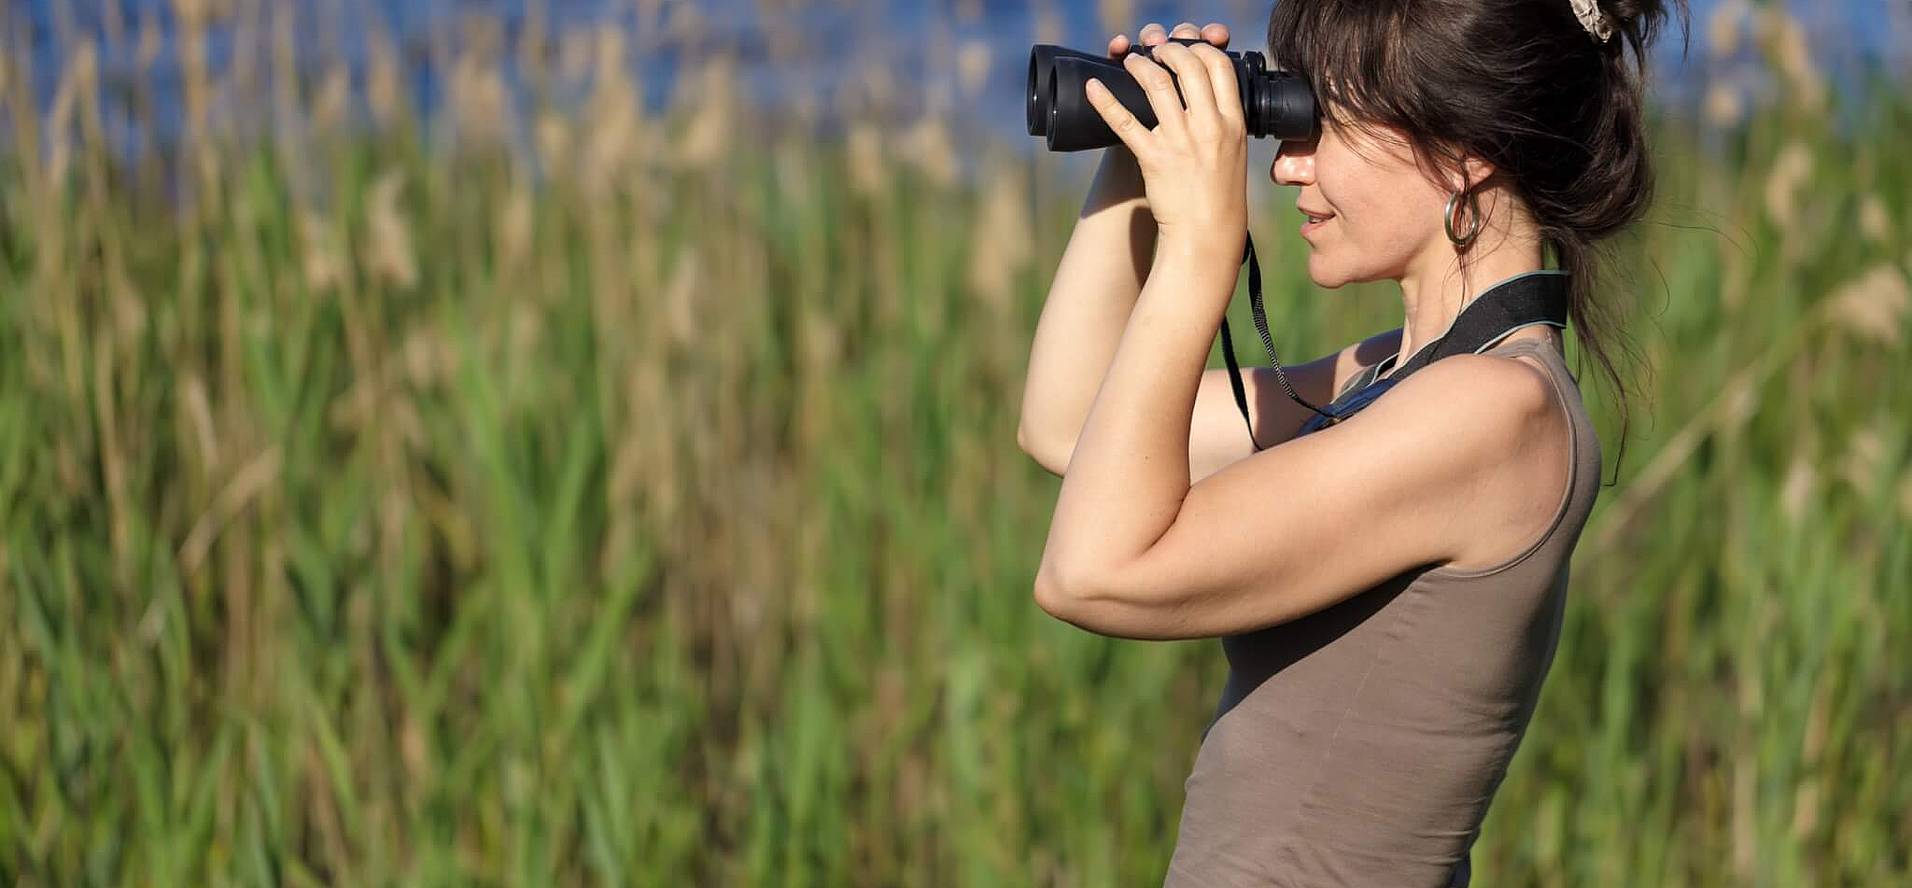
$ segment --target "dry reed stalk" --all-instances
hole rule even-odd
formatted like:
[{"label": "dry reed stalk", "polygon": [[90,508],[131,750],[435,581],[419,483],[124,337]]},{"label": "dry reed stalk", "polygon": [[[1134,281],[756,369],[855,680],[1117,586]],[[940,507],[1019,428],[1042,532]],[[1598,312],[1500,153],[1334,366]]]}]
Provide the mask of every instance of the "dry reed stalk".
[{"label": "dry reed stalk", "polygon": [[1875,419],[1870,423],[1861,427],[1850,436],[1839,467],[1840,475],[1861,497],[1870,497],[1891,483],[1886,476],[1887,460],[1886,430],[1882,426],[1882,419]]},{"label": "dry reed stalk", "polygon": [[1796,451],[1781,484],[1779,498],[1783,513],[1796,525],[1803,519],[1817,483],[1818,474],[1813,462],[1803,451]]},{"label": "dry reed stalk", "polygon": [[279,447],[269,446],[255,454],[228,479],[210,505],[196,520],[177,553],[182,574],[189,579],[198,573],[212,549],[214,542],[241,512],[277,480],[282,470],[282,459]]},{"label": "dry reed stalk", "polygon": [[969,40],[962,43],[957,52],[957,72],[961,93],[968,100],[973,101],[981,96],[987,81],[993,61],[992,46],[983,40]]},{"label": "dry reed stalk", "polygon": [[447,96],[460,149],[464,151],[485,152],[497,149],[506,142],[517,117],[501,65],[503,36],[502,23],[489,17],[472,16],[465,19],[465,40],[452,65],[447,84]]},{"label": "dry reed stalk", "polygon": [[[1132,33],[1143,24],[1136,19],[1134,0],[1098,0],[1097,9],[1102,31],[1108,33]],[[1172,28],[1176,22],[1164,22]]]},{"label": "dry reed stalk", "polygon": [[1724,0],[1715,6],[1708,19],[1706,29],[1708,50],[1713,59],[1720,60],[1729,58],[1736,54],[1739,48],[1739,42],[1753,11],[1747,0]]},{"label": "dry reed stalk", "polygon": [[[606,27],[598,30],[595,48],[595,90],[587,106],[591,126],[581,151],[579,183],[587,196],[618,193],[630,187],[629,174],[638,159],[645,122],[641,115],[640,97],[628,71],[625,36],[615,29]],[[572,140],[567,126],[551,125],[539,134],[552,152],[563,153]]]},{"label": "dry reed stalk", "polygon": [[367,236],[359,251],[375,279],[388,286],[401,290],[409,290],[418,283],[419,273],[408,216],[401,203],[401,195],[405,185],[405,173],[399,169],[391,169],[380,175],[371,187],[366,209]]},{"label": "dry reed stalk", "polygon": [[1743,119],[1745,111],[1745,101],[1740,91],[1731,84],[1723,80],[1716,80],[1708,86],[1703,102],[1704,116],[1709,124],[1720,129],[1728,129],[1737,124]]},{"label": "dry reed stalk", "polygon": [[1764,189],[1765,206],[1773,224],[1784,231],[1792,225],[1798,207],[1798,195],[1801,189],[1810,183],[1814,167],[1812,151],[1802,142],[1795,140],[1786,144],[1771,167]]},{"label": "dry reed stalk", "polygon": [[741,118],[738,105],[736,64],[734,59],[722,54],[707,58],[694,74],[691,88],[683,98],[688,119],[679,137],[675,159],[681,170],[693,172],[709,172],[729,153],[729,145],[740,134],[737,125]]},{"label": "dry reed stalk", "polygon": [[877,197],[889,186],[888,161],[882,128],[868,121],[858,119],[850,124],[846,140],[847,162],[849,169],[851,187],[855,193],[867,199]]},{"label": "dry reed stalk", "polygon": [[366,35],[367,51],[366,96],[375,124],[382,129],[392,130],[408,117],[401,72],[397,52],[389,35],[382,28],[376,27]]},{"label": "dry reed stalk", "polygon": [[1763,39],[1764,47],[1772,63],[1784,77],[1794,98],[1803,110],[1815,114],[1823,112],[1827,98],[1827,88],[1824,76],[1812,60],[1805,29],[1795,17],[1779,7],[1768,6],[1761,9],[1756,26]]},{"label": "dry reed stalk", "polygon": [[349,69],[343,64],[334,62],[322,77],[312,103],[311,114],[311,129],[315,137],[330,139],[343,137],[349,120],[349,105],[351,98]]},{"label": "dry reed stalk", "polygon": [[1019,169],[1005,163],[998,163],[987,178],[981,204],[970,239],[972,245],[970,283],[989,309],[992,317],[1000,318],[1012,312],[1012,294],[1020,274],[1033,259],[1033,232],[1027,199],[1027,184]]},{"label": "dry reed stalk", "polygon": [[961,173],[961,162],[955,151],[952,134],[945,120],[940,115],[925,112],[903,136],[898,147],[906,161],[920,173],[937,189],[946,190],[954,186]]},{"label": "dry reed stalk", "polygon": [[304,286],[310,295],[321,296],[337,289],[352,272],[353,260],[346,247],[345,240],[339,233],[336,223],[309,210],[298,212],[296,224],[300,237],[300,259]]},{"label": "dry reed stalk", "polygon": [[1875,266],[1839,288],[1827,302],[1824,309],[1832,321],[1862,339],[1896,348],[1902,340],[1908,303],[1912,303],[1912,287],[1908,287],[1905,273],[1897,264],[1887,262]]},{"label": "dry reed stalk", "polygon": [[1885,247],[1894,242],[1894,225],[1884,202],[1878,194],[1868,193],[1861,197],[1858,217],[1860,232],[1874,245]]}]

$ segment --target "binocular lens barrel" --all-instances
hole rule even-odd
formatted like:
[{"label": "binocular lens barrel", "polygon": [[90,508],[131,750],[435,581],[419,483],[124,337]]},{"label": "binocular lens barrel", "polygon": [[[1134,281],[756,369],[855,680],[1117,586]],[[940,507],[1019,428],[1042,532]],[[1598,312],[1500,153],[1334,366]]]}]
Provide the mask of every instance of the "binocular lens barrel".
[{"label": "binocular lens barrel", "polygon": [[1063,58],[1075,58],[1095,62],[1107,62],[1106,57],[1098,57],[1079,51],[1049,44],[1040,44],[1033,47],[1030,58],[1028,82],[1027,122],[1029,136],[1046,136],[1053,100],[1052,85],[1057,60]]},{"label": "binocular lens barrel", "polygon": [[[1091,76],[1102,81],[1116,98],[1146,127],[1158,124],[1145,90],[1118,61],[1049,44],[1034,45],[1030,59],[1026,113],[1029,135],[1045,138],[1050,151],[1069,152],[1110,146],[1120,142],[1085,96],[1085,83]],[[1287,72],[1267,70],[1265,59],[1259,52],[1226,52],[1235,65],[1248,135],[1286,140],[1313,139],[1318,125],[1313,91],[1300,79]],[[1202,42],[1191,38],[1175,38],[1175,42],[1186,44]],[[1152,57],[1153,47],[1140,47],[1136,51]]]}]

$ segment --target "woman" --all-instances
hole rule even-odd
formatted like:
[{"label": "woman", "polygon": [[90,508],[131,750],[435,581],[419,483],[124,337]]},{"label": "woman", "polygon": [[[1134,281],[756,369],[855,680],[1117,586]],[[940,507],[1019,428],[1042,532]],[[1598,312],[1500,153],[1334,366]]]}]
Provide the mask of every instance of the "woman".
[{"label": "woman", "polygon": [[[1237,277],[1246,225],[1245,131],[1224,27],[1181,25],[1172,36],[1205,38],[1193,47],[1168,43],[1160,25],[1141,31],[1155,60],[1132,53],[1124,35],[1108,47],[1147,90],[1159,124],[1149,130],[1093,81],[1087,97],[1123,142],[1108,152],[1059,268],[1035,336],[1018,440],[1063,481],[1034,590],[1044,611],[1092,632],[1136,639],[1221,637],[1231,674],[1190,775],[1168,885],[1466,885],[1470,845],[1526,727],[1557,641],[1571,553],[1599,488],[1602,450],[1553,326],[1523,325],[1471,351],[1411,363],[1452,329],[1463,308],[1513,287],[1556,287],[1581,340],[1625,400],[1596,288],[1596,244],[1639,218],[1650,193],[1639,63],[1666,11],[1656,0],[1279,0],[1269,23],[1270,62],[1308,78],[1324,113],[1317,139],[1281,145],[1270,176],[1296,189],[1311,280],[1324,287],[1388,278],[1400,284],[1405,324],[1287,371],[1291,399],[1268,368],[1247,379],[1254,416],[1245,432],[1224,371],[1203,368]],[[1298,435],[1313,409],[1350,385],[1384,382],[1409,367],[1383,396],[1344,420]]]}]

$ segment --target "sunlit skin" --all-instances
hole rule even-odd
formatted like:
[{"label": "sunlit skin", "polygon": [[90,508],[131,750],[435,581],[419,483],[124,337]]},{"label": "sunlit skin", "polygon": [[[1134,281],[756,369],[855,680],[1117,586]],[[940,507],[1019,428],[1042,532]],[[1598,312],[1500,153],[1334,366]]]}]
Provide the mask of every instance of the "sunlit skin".
[{"label": "sunlit skin", "polygon": [[[1393,280],[1400,284],[1405,313],[1402,359],[1444,332],[1462,308],[1463,299],[1504,278],[1542,268],[1539,229],[1504,182],[1484,162],[1468,160],[1468,179],[1481,184],[1478,200],[1484,228],[1469,250],[1465,272],[1441,222],[1447,202],[1460,179],[1432,173],[1417,165],[1409,144],[1398,131],[1345,126],[1324,118],[1318,138],[1307,143],[1283,142],[1269,171],[1276,184],[1298,187],[1295,201],[1301,235],[1309,246],[1308,269],[1312,282],[1333,289],[1353,282]],[[1553,328],[1538,328],[1516,334],[1509,339],[1557,337]],[[1463,233],[1477,222],[1463,206],[1457,226]]]},{"label": "sunlit skin", "polygon": [[[1480,184],[1478,204],[1486,223],[1470,252],[1464,281],[1457,254],[1446,238],[1440,214],[1458,179],[1421,168],[1402,134],[1382,127],[1347,127],[1325,118],[1315,142],[1282,142],[1268,175],[1275,184],[1298,187],[1295,202],[1301,235],[1310,248],[1308,269],[1313,283],[1330,289],[1356,282],[1395,280],[1401,285],[1405,313],[1401,359],[1440,335],[1460,312],[1463,296],[1504,278],[1543,267],[1538,228],[1503,180],[1493,178],[1491,166],[1474,159],[1468,163],[1468,180]],[[1199,28],[1185,21],[1171,33],[1155,22],[1144,27],[1138,37],[1143,45],[1156,45],[1172,37],[1201,39],[1225,49],[1233,36],[1226,26],[1215,22]],[[1519,331],[1508,339],[1548,338],[1560,346],[1559,334],[1551,327]],[[1126,35],[1115,35],[1107,45],[1111,56],[1124,57],[1134,45]],[[1308,215],[1328,217],[1325,223],[1309,224]],[[1462,230],[1473,223],[1463,214]]]},{"label": "sunlit skin", "polygon": [[[1215,332],[1235,288],[1246,221],[1246,134],[1233,68],[1219,48],[1227,34],[1183,25],[1175,34],[1210,38],[1193,46],[1162,44],[1153,61],[1128,53],[1122,62],[1147,91],[1159,124],[1146,129],[1097,82],[1088,84],[1087,98],[1135,157],[1159,233],[1153,264],[1078,438],[1062,484],[1036,584],[1037,601],[1051,614],[1094,632],[1134,638],[1210,637],[1247,631],[1304,616],[1414,567],[1436,565],[1468,569],[1500,562],[1543,530],[1566,485],[1567,421],[1543,372],[1523,359],[1458,354],[1423,368],[1359,414],[1337,425],[1247,456],[1191,484],[1188,457],[1192,408]],[[1421,170],[1404,144],[1330,125],[1316,142],[1283,146],[1270,172],[1276,183],[1298,187],[1297,205],[1317,219],[1306,227],[1310,276],[1322,287],[1382,278],[1400,281],[1407,321],[1402,356],[1447,329],[1467,295],[1496,280],[1541,267],[1534,227],[1488,165],[1470,159],[1464,174],[1479,185],[1486,226],[1471,249],[1465,276],[1441,226],[1441,207],[1460,180]],[[1153,25],[1140,36],[1146,44],[1161,44],[1167,33]],[[1540,327],[1517,331],[1509,340],[1555,335]],[[1167,74],[1174,70],[1187,106]]]}]

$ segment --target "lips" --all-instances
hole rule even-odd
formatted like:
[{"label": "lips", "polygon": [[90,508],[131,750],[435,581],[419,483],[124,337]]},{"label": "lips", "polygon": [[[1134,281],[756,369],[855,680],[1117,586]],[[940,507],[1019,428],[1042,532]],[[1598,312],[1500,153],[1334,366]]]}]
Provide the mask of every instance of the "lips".
[{"label": "lips", "polygon": [[1329,221],[1333,219],[1335,214],[1321,210],[1315,210],[1298,206],[1297,208],[1307,218],[1300,228],[1300,233],[1305,236],[1319,229]]}]

